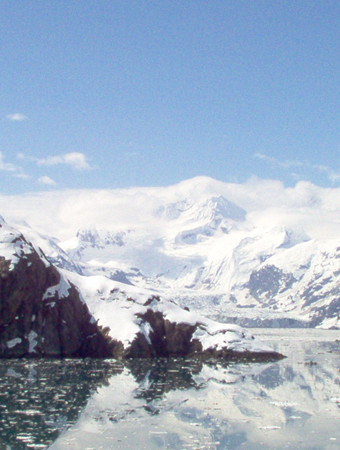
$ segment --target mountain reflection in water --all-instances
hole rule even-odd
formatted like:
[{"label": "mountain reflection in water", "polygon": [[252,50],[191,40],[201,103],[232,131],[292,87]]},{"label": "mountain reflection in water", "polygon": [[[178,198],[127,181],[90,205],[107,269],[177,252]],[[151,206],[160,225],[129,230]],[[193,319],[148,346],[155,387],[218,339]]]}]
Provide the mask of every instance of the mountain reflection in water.
[{"label": "mountain reflection in water", "polygon": [[340,449],[340,345],[340,332],[311,330],[256,330],[256,334],[289,358],[279,362],[264,364],[236,364],[206,363],[184,360],[132,360],[125,362],[106,360],[0,360],[0,450],[47,449],[55,450],[72,449],[204,449],[208,450],[247,449]]}]

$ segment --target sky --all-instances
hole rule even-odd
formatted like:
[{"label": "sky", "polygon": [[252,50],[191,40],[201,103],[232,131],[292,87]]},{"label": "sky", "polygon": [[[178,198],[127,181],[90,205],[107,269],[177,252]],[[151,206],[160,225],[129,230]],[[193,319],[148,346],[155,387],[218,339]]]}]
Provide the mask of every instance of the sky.
[{"label": "sky", "polygon": [[0,195],[17,195],[44,191],[72,189],[112,189],[136,186],[167,186],[198,176],[207,176],[229,183],[245,183],[251,178],[279,180],[286,188],[304,180],[327,189],[340,187],[340,165],[338,157],[340,142],[339,86],[340,82],[340,2],[333,0],[273,0],[151,1],[147,0],[25,1],[1,0],[0,8]]}]

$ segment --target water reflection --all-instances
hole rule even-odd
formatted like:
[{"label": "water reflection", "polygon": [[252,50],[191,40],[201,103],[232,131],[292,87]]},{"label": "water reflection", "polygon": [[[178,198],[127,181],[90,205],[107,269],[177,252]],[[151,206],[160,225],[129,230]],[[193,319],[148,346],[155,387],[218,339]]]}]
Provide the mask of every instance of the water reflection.
[{"label": "water reflection", "polygon": [[0,360],[0,449],[15,449],[22,450],[30,448],[46,448],[56,440],[62,430],[76,422],[80,412],[86,405],[88,400],[98,386],[108,385],[109,378],[118,373],[122,372],[123,368],[120,364],[103,361],[77,360],[47,360],[39,362],[34,360]]},{"label": "water reflection", "polygon": [[272,364],[208,364],[196,361],[172,360],[114,362],[92,360],[40,361],[1,361],[0,368],[1,383],[0,388],[0,450],[49,448],[53,450],[72,449],[167,449],[283,449],[340,449],[340,358],[339,333],[329,331],[327,335],[311,330],[264,332],[261,340],[266,340],[289,358]]}]

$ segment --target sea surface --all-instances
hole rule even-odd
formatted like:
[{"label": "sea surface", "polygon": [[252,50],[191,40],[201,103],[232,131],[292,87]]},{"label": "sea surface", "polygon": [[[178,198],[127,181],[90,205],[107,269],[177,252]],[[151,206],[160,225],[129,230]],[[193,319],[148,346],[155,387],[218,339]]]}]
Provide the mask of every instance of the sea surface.
[{"label": "sea surface", "polygon": [[78,450],[103,449],[146,450],[161,449],[187,450],[276,449],[340,450],[340,331],[293,329],[254,329],[252,333],[288,357],[276,363],[229,364],[213,363],[209,364],[179,359],[174,360],[132,361],[126,363],[109,360],[0,360],[0,450],[48,449],[55,450],[74,449]]}]

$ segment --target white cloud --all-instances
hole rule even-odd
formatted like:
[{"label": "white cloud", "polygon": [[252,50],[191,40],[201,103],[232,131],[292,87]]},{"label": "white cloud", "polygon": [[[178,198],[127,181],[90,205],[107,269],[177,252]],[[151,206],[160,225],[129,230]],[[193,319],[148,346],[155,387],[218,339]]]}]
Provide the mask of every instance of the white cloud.
[{"label": "white cloud", "polygon": [[222,195],[229,200],[234,202],[247,211],[247,218],[244,226],[248,229],[255,227],[268,228],[285,226],[304,231],[312,238],[319,239],[340,238],[340,188],[322,188],[309,182],[302,181],[297,183],[295,187],[286,188],[283,183],[277,180],[263,180],[254,177],[242,184],[217,182],[216,180],[199,178],[183,182],[175,186],[159,188],[142,188],[99,190],[86,189],[82,190],[54,190],[37,193],[11,196],[0,195],[0,213],[9,220],[25,220],[33,227],[64,240],[74,237],[79,228],[96,227],[100,229],[124,230],[133,228],[137,233],[139,228],[151,228],[156,236],[158,228],[166,225],[155,217],[154,212],[160,205],[188,199],[192,201],[202,201],[205,197]]},{"label": "white cloud", "polygon": [[28,117],[21,113],[15,113],[7,115],[7,118],[12,121],[23,121],[28,120]]},{"label": "white cloud", "polygon": [[[269,164],[274,167],[282,168],[287,170],[295,168],[300,168],[304,170],[312,170],[323,173],[325,174],[331,183],[340,182],[340,173],[335,171],[329,167],[324,165],[312,164],[306,161],[293,161],[289,160],[281,161],[273,157],[261,153],[257,153],[253,155],[256,159],[259,159]],[[299,179],[300,175],[295,172],[290,173],[295,179]]]},{"label": "white cloud", "polygon": [[[46,158],[40,159],[34,159],[38,165],[48,166],[52,166],[56,165],[63,164],[70,166],[77,170],[87,170],[91,168],[86,159],[86,156],[82,153],[77,152],[68,153],[54,156],[50,156]],[[18,155],[21,159],[24,156],[20,154]]]},{"label": "white cloud", "polygon": [[38,181],[40,184],[52,186],[56,186],[57,183],[54,180],[47,176],[43,176],[39,178]]}]

